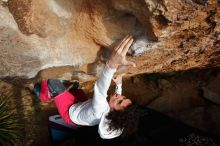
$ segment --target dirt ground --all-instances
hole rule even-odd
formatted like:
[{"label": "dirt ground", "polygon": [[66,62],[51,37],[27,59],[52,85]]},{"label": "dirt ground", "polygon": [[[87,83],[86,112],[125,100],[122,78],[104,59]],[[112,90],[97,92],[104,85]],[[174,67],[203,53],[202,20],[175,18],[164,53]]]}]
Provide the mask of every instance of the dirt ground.
[{"label": "dirt ground", "polygon": [[[195,69],[190,71],[180,72],[175,72],[164,74],[143,74],[130,77],[125,77],[123,81],[123,94],[138,103],[157,110],[182,121],[183,122],[216,135],[220,137],[220,113],[219,98],[215,99],[211,98],[214,93],[216,96],[220,98],[220,69],[211,69],[201,70]],[[32,79],[10,78],[5,78],[0,80],[0,91],[10,99],[11,106],[15,109],[20,121],[22,125],[20,140],[18,142],[17,146],[49,146],[51,145],[48,127],[48,117],[57,113],[54,102],[44,103],[38,102],[27,86],[41,79],[39,77]],[[94,81],[81,82],[81,86],[85,91],[88,96],[92,96]],[[59,78],[63,71],[61,67],[59,75],[59,68],[54,75],[51,71],[50,78]],[[67,72],[72,72],[71,68],[64,70]],[[113,91],[113,83],[109,92]],[[208,91],[212,92],[213,94],[210,95]]]}]

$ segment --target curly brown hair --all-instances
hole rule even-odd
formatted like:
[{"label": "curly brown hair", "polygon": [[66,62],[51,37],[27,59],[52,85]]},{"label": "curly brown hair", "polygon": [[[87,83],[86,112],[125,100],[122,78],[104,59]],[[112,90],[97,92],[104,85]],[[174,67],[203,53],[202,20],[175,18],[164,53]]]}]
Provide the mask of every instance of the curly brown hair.
[{"label": "curly brown hair", "polygon": [[109,126],[109,130],[115,130],[119,129],[122,130],[123,128],[123,131],[121,135],[122,138],[127,138],[131,135],[137,131],[139,123],[139,121],[141,114],[139,106],[137,104],[133,104],[122,110],[114,110],[110,112],[107,116],[107,119],[110,120]]}]

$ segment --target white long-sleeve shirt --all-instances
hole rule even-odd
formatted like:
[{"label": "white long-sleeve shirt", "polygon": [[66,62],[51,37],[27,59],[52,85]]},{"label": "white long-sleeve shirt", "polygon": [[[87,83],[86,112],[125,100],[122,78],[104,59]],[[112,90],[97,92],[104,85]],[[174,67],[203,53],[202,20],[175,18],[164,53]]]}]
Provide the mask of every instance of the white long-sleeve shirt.
[{"label": "white long-sleeve shirt", "polygon": [[[99,125],[98,131],[99,133],[101,138],[105,139],[109,139],[117,137],[121,135],[122,131],[123,130],[114,130],[111,131],[107,128],[109,128],[108,124],[109,122],[106,118],[110,110],[110,108],[107,99],[107,92],[110,86],[113,76],[116,71],[116,69],[108,68],[110,67],[106,66],[105,67],[100,75],[99,79],[96,82],[94,88],[94,93],[93,98],[88,100],[84,102],[80,102],[72,105],[69,110],[70,119],[76,124],[78,125],[91,126],[100,124]],[[116,88],[115,92],[119,94],[121,94],[122,90],[122,85],[117,85]]]}]

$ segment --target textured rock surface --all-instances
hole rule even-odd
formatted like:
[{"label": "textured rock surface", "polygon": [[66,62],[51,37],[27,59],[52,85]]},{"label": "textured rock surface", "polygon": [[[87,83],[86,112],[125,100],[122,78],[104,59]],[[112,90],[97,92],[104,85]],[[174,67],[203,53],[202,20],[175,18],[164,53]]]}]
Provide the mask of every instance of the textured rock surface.
[{"label": "textured rock surface", "polygon": [[[25,125],[22,130],[24,137],[21,145],[50,145],[49,138],[49,133],[46,129],[48,116],[53,114],[57,111],[52,103],[44,104],[35,102],[33,95],[26,87],[26,84],[32,83],[43,78],[76,79],[80,81],[89,95],[92,96],[94,81],[102,68],[112,49],[119,40],[124,36],[129,33],[133,35],[135,40],[129,51],[129,58],[137,63],[137,68],[123,68],[130,73],[125,81],[123,94],[134,99],[139,103],[162,112],[179,119],[184,122],[216,135],[220,135],[220,121],[219,117],[220,113],[219,105],[220,101],[220,82],[219,69],[211,69],[203,70],[203,68],[220,68],[220,4],[219,0],[107,0],[18,0],[0,0],[0,78],[0,92],[9,95],[18,112],[19,120]],[[30,78],[35,77],[34,79],[21,79],[20,77]],[[197,70],[186,71],[195,68],[201,69]],[[133,75],[142,73],[149,73],[135,76]]]},{"label": "textured rock surface", "polygon": [[[1,67],[0,69],[1,77],[8,76],[18,76],[33,77],[41,70],[50,67],[71,65],[88,74],[92,73],[97,74],[99,63],[104,63],[109,52],[120,39],[125,35],[129,33],[133,35],[136,40],[130,51],[131,59],[136,61],[137,65],[136,69],[130,69],[129,73],[136,74],[143,72],[167,72],[194,68],[219,67],[220,15],[219,4],[218,0],[198,1],[185,0],[181,1],[175,0],[171,1],[165,0],[158,1],[152,0],[112,0],[108,1],[100,0],[95,1],[89,0],[48,0],[41,0],[37,1],[31,0],[10,0],[6,1],[1,1],[0,10],[1,14],[0,31]],[[90,63],[94,63],[93,69],[88,67]]]}]

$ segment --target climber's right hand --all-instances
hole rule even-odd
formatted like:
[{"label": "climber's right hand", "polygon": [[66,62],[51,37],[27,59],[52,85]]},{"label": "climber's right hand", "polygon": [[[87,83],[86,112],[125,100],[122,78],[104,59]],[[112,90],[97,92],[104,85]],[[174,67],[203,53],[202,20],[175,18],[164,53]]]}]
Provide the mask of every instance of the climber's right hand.
[{"label": "climber's right hand", "polygon": [[128,51],[129,48],[133,42],[133,37],[130,35],[126,35],[122,41],[113,49],[111,56],[108,62],[107,61],[107,65],[111,68],[116,68],[116,69],[121,65],[130,65],[134,67],[136,67],[136,64],[133,62],[129,61],[126,59],[126,55]]}]

